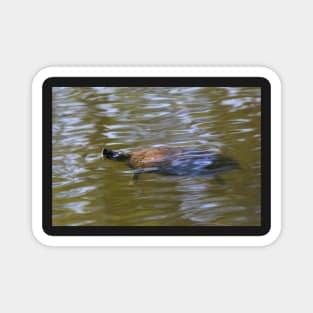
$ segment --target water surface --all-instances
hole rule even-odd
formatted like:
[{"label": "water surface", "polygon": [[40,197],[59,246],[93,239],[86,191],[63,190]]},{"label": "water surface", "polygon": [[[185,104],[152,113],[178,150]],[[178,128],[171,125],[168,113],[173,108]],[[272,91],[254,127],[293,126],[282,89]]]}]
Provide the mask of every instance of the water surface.
[{"label": "water surface", "polygon": [[[260,225],[260,88],[194,87],[89,87],[80,88],[58,87],[53,90],[53,225],[106,226],[126,225],[152,226],[243,225]],[[212,176],[167,176],[154,173],[141,174],[137,184],[132,185],[132,171],[126,164],[101,158],[100,153],[103,147],[129,153],[137,150],[159,146],[180,147],[192,147],[212,153],[222,154],[235,160],[240,164],[240,168],[221,174],[223,184]]]}]

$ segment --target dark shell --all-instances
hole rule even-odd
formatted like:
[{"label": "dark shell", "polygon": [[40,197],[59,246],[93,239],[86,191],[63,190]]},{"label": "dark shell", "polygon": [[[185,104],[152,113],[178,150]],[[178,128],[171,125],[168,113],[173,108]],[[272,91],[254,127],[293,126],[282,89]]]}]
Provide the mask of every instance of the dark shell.
[{"label": "dark shell", "polygon": [[173,147],[162,147],[158,148],[154,148],[142,150],[132,153],[127,163],[133,168],[159,172],[160,174],[173,175],[190,175],[194,176],[216,174],[234,169],[239,167],[238,163],[230,158],[218,154],[214,154],[207,151],[201,151],[189,148]]},{"label": "dark shell", "polygon": [[166,147],[156,148],[146,149],[135,152],[132,153],[129,161],[129,165],[134,168],[159,167],[163,166],[170,165],[170,163],[185,152],[191,150],[186,148]]}]

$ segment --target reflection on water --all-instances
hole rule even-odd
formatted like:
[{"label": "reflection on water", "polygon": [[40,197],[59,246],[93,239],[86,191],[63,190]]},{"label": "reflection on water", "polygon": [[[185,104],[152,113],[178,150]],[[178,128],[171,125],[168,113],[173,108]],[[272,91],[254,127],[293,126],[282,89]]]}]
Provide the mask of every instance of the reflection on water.
[{"label": "reflection on water", "polygon": [[[260,225],[260,88],[164,87],[88,87],[80,88],[58,87],[53,90],[53,225],[137,225],[142,226],[215,225]],[[148,173],[141,174],[137,184],[132,185],[132,170],[125,163],[101,158],[100,153],[103,147],[127,153],[147,148],[160,147],[187,147],[212,154],[223,155],[237,161],[241,168],[221,173],[221,180],[212,175],[193,175],[171,176]]]}]

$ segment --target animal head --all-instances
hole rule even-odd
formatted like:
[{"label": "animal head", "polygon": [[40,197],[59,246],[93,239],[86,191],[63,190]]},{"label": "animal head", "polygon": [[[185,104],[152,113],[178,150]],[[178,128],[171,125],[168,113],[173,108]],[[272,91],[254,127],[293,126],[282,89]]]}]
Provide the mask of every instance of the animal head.
[{"label": "animal head", "polygon": [[109,149],[104,148],[102,151],[102,154],[101,154],[103,158],[112,159],[114,159],[118,157],[119,153],[111,150]]},{"label": "animal head", "polygon": [[104,148],[101,154],[102,158],[105,158],[113,160],[126,161],[130,158],[130,155],[118,152],[108,149]]}]

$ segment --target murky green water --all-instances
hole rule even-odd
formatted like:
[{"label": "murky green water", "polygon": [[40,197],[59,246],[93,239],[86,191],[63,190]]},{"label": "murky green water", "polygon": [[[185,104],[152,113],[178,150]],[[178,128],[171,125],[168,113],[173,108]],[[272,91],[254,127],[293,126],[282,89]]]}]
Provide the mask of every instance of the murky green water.
[{"label": "murky green water", "polygon": [[[144,87],[74,88],[53,88],[53,225],[137,225],[141,226],[240,225],[260,225],[260,88],[218,88],[204,87],[190,88]],[[155,173],[146,173],[141,175],[137,184],[131,186],[132,170],[124,163],[100,158],[100,151],[104,146],[114,150],[130,152],[141,149],[162,146],[194,147],[199,150],[207,150],[225,155],[239,162],[240,168],[221,174],[224,184],[210,176],[201,177],[181,176],[166,176]]]}]

